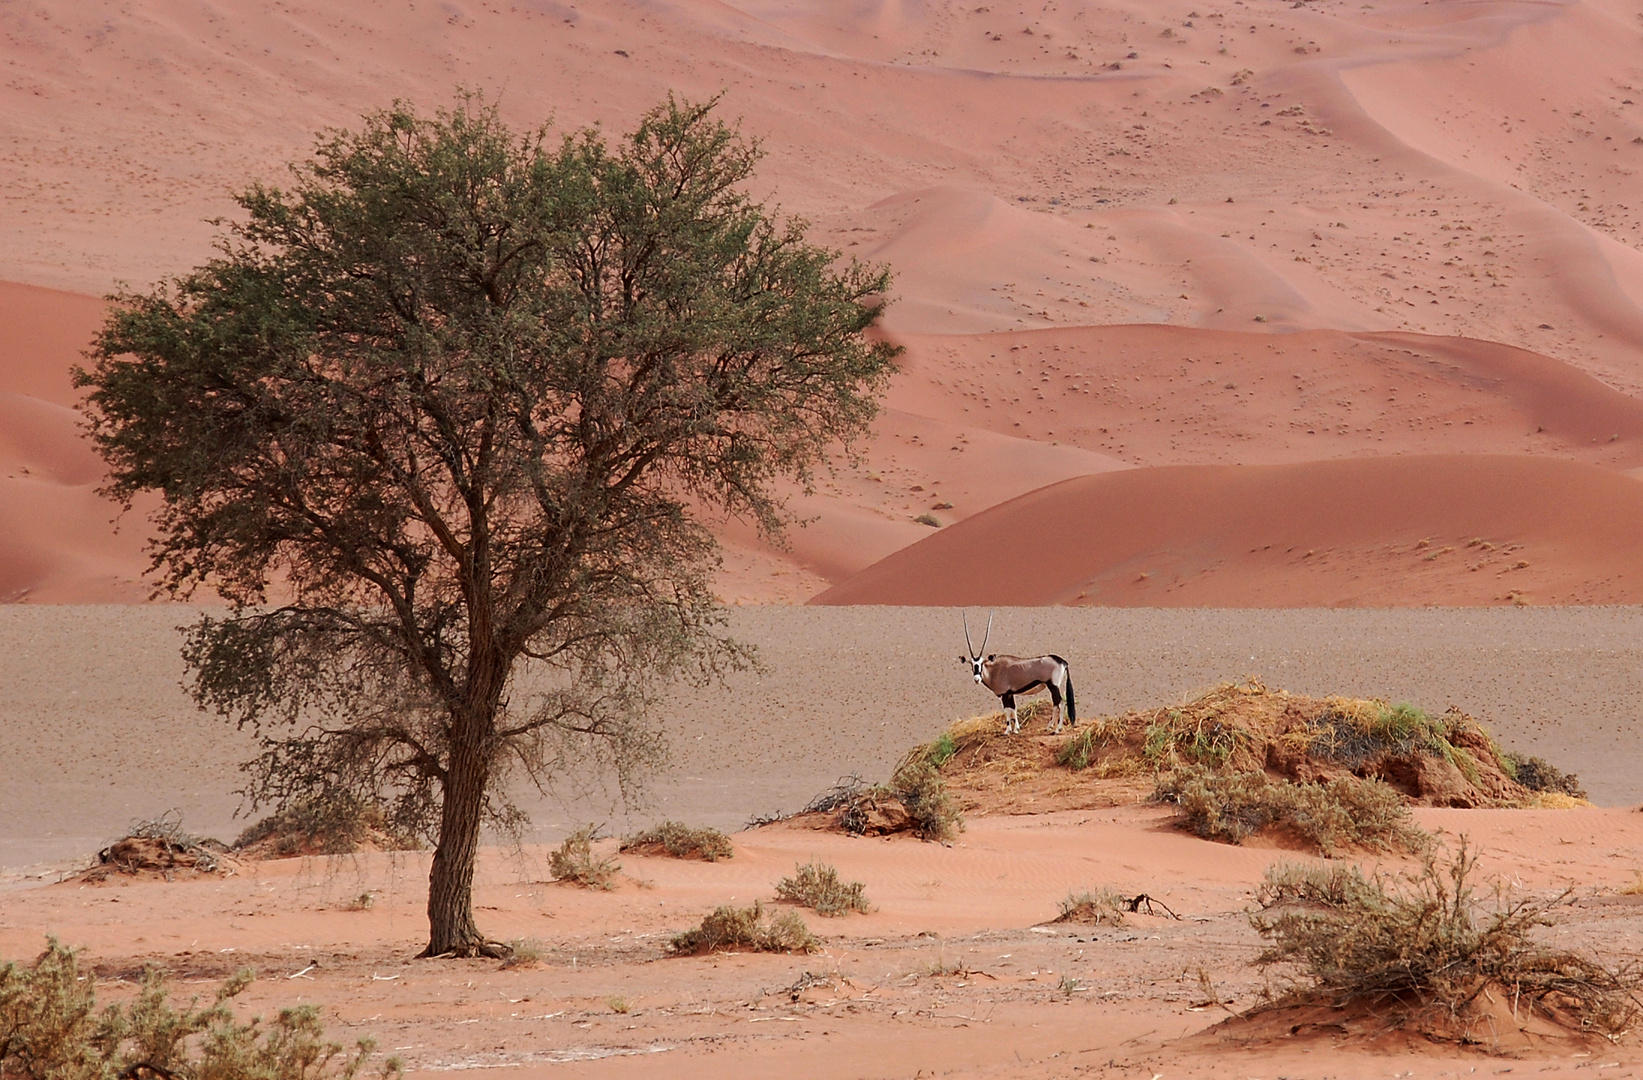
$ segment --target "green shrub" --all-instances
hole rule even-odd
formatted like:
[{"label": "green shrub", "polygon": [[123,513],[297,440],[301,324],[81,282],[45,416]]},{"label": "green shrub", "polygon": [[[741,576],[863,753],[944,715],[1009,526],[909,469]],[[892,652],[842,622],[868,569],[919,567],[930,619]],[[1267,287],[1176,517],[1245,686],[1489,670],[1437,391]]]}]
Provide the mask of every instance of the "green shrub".
[{"label": "green shrub", "polygon": [[852,911],[867,912],[870,908],[864,896],[864,882],[841,882],[835,867],[822,863],[797,864],[794,876],[781,879],[776,886],[777,897],[782,900],[811,908],[821,915],[832,918]]},{"label": "green shrub", "polygon": [[615,887],[614,877],[622,867],[617,860],[594,855],[590,844],[597,838],[597,828],[591,824],[569,835],[557,850],[550,853],[550,869],[555,879],[586,888],[610,890]]},{"label": "green shrub", "polygon": [[620,852],[662,853],[675,858],[697,858],[711,862],[731,858],[734,852],[731,842],[720,830],[709,827],[691,827],[679,822],[667,821],[662,824],[623,839],[618,847]]},{"label": "green shrub", "polygon": [[740,949],[768,952],[813,952],[821,949],[820,941],[810,931],[798,914],[790,910],[768,915],[760,902],[756,902],[749,908],[722,906],[706,917],[698,927],[676,934],[667,946],[673,955],[695,955]]},{"label": "green shrub", "polygon": [[[78,969],[76,953],[50,938],[46,951],[28,968],[9,961],[0,967],[0,1077],[19,1080],[111,1080],[138,1075],[141,1065],[150,1073],[182,1080],[353,1080],[375,1051],[372,1040],[360,1040],[351,1054],[341,1044],[325,1042],[318,1008],[311,1004],[282,1009],[275,1021],[239,1021],[230,1004],[254,979],[249,969],[240,971],[219,988],[210,1006],[198,1009],[194,1001],[179,1009],[171,1003],[165,976],[149,968],[133,1001],[97,1009],[94,978]],[[383,1078],[401,1074],[399,1059],[389,1058],[379,1068]]]},{"label": "green shrub", "polygon": [[1502,755],[1502,764],[1508,773],[1518,784],[1533,792],[1544,792],[1567,795],[1577,799],[1587,799],[1587,793],[1581,786],[1575,774],[1563,772],[1540,757],[1524,755],[1514,751]]},{"label": "green shrub", "polygon": [[918,834],[926,840],[948,840],[963,828],[963,819],[956,802],[947,791],[939,770],[927,758],[908,761],[900,767],[892,778],[890,788],[905,806]]},{"label": "green shrub", "polygon": [[1460,1020],[1477,997],[1493,989],[1498,999],[1519,1002],[1559,1021],[1613,1035],[1625,1030],[1639,1013],[1635,992],[1643,982],[1634,968],[1612,971],[1588,957],[1553,949],[1534,940],[1534,931],[1557,925],[1552,913],[1569,899],[1570,890],[1554,898],[1509,899],[1497,886],[1494,904],[1487,908],[1475,898],[1476,857],[1464,843],[1445,866],[1428,853],[1420,872],[1399,882],[1341,871],[1322,877],[1282,866],[1271,869],[1258,895],[1263,907],[1251,915],[1252,926],[1270,942],[1257,963],[1294,965],[1313,993],[1337,1007],[1356,1001],[1380,1005],[1391,999],[1439,1009]]},{"label": "green shrub", "polygon": [[1203,766],[1187,766],[1162,776],[1153,797],[1177,804],[1182,824],[1201,837],[1235,844],[1268,827],[1285,828],[1329,856],[1345,846],[1414,851],[1423,849],[1427,836],[1414,825],[1399,794],[1383,782],[1344,776],[1323,784],[1297,784],[1274,779],[1259,771],[1216,772]]}]

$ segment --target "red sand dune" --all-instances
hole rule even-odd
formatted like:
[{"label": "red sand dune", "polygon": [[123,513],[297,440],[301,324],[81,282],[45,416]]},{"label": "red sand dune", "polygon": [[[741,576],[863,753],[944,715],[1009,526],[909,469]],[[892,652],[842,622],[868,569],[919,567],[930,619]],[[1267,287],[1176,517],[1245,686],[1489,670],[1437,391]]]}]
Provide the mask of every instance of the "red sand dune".
[{"label": "red sand dune", "polygon": [[1135,606],[1393,606],[1445,603],[1643,603],[1643,484],[1614,471],[1565,461],[1490,455],[1449,455],[1260,466],[1183,466],[1124,471],[1061,482],[1003,504],[906,548],[814,598],[820,604],[981,605],[1078,603]]},{"label": "red sand dune", "polygon": [[[754,193],[814,222],[813,236],[851,255],[889,263],[898,277],[885,329],[910,349],[862,468],[843,468],[794,505],[815,523],[780,550],[728,524],[726,599],[799,601],[929,534],[921,512],[949,526],[1001,501],[1076,475],[1138,466],[1283,463],[1418,454],[1528,453],[1625,470],[1643,468],[1643,430],[1632,394],[1643,390],[1643,69],[1643,23],[1630,0],[1332,5],[1259,0],[1206,8],[1193,0],[1036,3],[1011,9],[955,3],[841,5],[801,0],[416,5],[388,16],[372,2],[204,6],[165,0],[50,5],[31,0],[0,9],[0,221],[0,278],[103,294],[124,280],[139,289],[210,257],[211,216],[232,210],[227,194],[307,153],[315,131],[402,97],[431,110],[464,84],[493,94],[510,123],[625,128],[670,90],[698,100],[714,93],[767,152]],[[0,526],[0,594],[113,599],[141,566],[136,535],[89,537],[109,509],[87,501],[86,459],[64,443],[72,418],[11,401],[0,418],[7,482],[32,477]],[[96,300],[6,289],[0,299],[0,390],[70,406],[65,373],[96,325]]]}]

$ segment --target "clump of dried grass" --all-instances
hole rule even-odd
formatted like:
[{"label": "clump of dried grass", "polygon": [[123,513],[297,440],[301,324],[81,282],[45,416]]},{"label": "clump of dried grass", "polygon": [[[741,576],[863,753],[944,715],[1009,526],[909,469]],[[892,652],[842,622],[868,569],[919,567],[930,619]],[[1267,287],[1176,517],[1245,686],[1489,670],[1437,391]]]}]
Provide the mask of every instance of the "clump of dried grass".
[{"label": "clump of dried grass", "polygon": [[795,874],[780,880],[776,887],[778,899],[811,908],[826,917],[840,916],[852,911],[867,912],[871,909],[864,896],[864,882],[842,882],[835,867],[824,863],[797,864]]},{"label": "clump of dried grass", "polygon": [[751,907],[721,906],[705,918],[699,926],[674,935],[668,945],[669,952],[675,956],[694,955],[742,949],[761,952],[809,953],[819,950],[821,945],[796,912],[789,910],[769,915],[757,900]]},{"label": "clump of dried grass", "polygon": [[556,880],[586,888],[610,890],[615,888],[615,877],[622,867],[616,859],[595,855],[591,844],[599,837],[597,827],[591,824],[569,835],[557,849],[550,853],[550,870]]},{"label": "clump of dried grass", "polygon": [[1428,835],[1414,825],[1402,797],[1385,783],[1346,775],[1322,784],[1298,784],[1272,778],[1259,770],[1218,772],[1200,765],[1179,768],[1160,778],[1153,797],[1177,805],[1181,824],[1201,837],[1235,844],[1270,827],[1286,830],[1328,856],[1344,848],[1419,851],[1428,843]]},{"label": "clump of dried grass", "polygon": [[[135,999],[97,1009],[95,980],[78,968],[76,953],[50,937],[46,950],[27,968],[11,961],[0,966],[0,1076],[22,1080],[125,1080],[142,1076],[184,1080],[354,1080],[375,1051],[372,1040],[360,1040],[350,1053],[339,1043],[325,1042],[318,1006],[307,1004],[281,1009],[272,1022],[238,1020],[230,1004],[254,979],[250,969],[240,970],[218,989],[210,1005],[200,1009],[195,1002],[179,1008],[171,1002],[166,978],[153,968],[146,971]],[[399,1058],[388,1058],[378,1070],[385,1079],[402,1073]]]},{"label": "clump of dried grass", "polygon": [[692,827],[675,821],[666,821],[659,825],[624,838],[619,845],[619,852],[662,853],[675,858],[687,859],[696,858],[711,862],[731,858],[734,853],[730,840],[720,830],[710,827]]},{"label": "clump of dried grass", "polygon": [[1103,888],[1097,891],[1086,890],[1080,893],[1070,893],[1060,904],[1060,912],[1054,922],[1097,926],[1101,925],[1120,926],[1125,924],[1125,912],[1133,910],[1130,906],[1130,899],[1109,888]]},{"label": "clump of dried grass", "polygon": [[1421,1009],[1435,1009],[1462,1023],[1480,996],[1493,990],[1516,1011],[1525,1007],[1567,1027],[1613,1035],[1626,1030],[1641,1011],[1637,993],[1643,978],[1634,966],[1613,971],[1589,957],[1550,947],[1536,940],[1536,931],[1556,925],[1555,911],[1570,900],[1570,890],[1553,897],[1510,897],[1497,885],[1492,905],[1481,903],[1475,894],[1476,854],[1463,842],[1446,864],[1429,852],[1420,872],[1396,882],[1351,872],[1273,867],[1258,896],[1263,907],[1251,915],[1252,926],[1270,943],[1257,960],[1260,965],[1292,964],[1304,981],[1291,998],[1321,998],[1336,1006],[1398,1002]]},{"label": "clump of dried grass", "polygon": [[234,849],[261,857],[282,858],[303,855],[328,855],[352,853],[367,845],[387,850],[414,850],[421,846],[415,834],[393,823],[382,805],[349,792],[334,792],[325,795],[293,801],[247,827],[234,843]]}]

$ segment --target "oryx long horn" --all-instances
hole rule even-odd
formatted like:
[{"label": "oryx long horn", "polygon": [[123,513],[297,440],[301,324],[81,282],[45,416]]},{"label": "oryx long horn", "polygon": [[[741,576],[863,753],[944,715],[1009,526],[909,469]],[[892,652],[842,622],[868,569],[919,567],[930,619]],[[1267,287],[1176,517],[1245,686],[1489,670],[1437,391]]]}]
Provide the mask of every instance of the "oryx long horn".
[{"label": "oryx long horn", "polygon": [[984,640],[981,653],[976,655],[986,654],[985,652],[990,634],[991,627],[993,623],[993,611],[990,609],[988,624],[984,636]]},{"label": "oryx long horn", "polygon": [[961,617],[963,620],[968,655],[973,659],[977,655],[973,647],[968,630],[967,621],[967,615],[961,611]]}]

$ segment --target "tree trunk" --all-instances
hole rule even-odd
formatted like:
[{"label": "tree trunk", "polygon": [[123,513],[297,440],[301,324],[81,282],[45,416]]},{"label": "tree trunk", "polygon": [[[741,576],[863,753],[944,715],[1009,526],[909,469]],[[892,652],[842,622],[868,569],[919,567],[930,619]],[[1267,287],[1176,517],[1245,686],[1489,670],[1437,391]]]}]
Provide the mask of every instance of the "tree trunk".
[{"label": "tree trunk", "polygon": [[431,869],[428,908],[430,942],[420,956],[506,956],[507,946],[487,941],[476,927],[471,900],[488,765],[481,755],[459,741],[453,745],[444,786],[441,827]]}]

